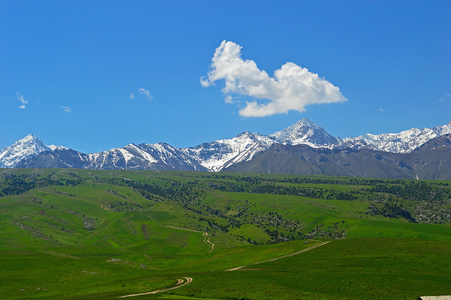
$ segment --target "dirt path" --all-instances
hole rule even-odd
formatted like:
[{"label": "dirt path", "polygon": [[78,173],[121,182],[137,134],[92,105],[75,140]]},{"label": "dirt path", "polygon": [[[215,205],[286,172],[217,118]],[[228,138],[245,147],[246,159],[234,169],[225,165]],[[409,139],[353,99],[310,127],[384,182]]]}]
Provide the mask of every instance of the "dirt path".
[{"label": "dirt path", "polygon": [[211,248],[209,252],[210,253],[214,250],[215,244],[210,241],[210,238],[207,232],[205,232],[203,233],[204,239],[204,243],[212,245],[211,246]]},{"label": "dirt path", "polygon": [[159,225],[162,226],[169,228],[182,230],[187,231],[193,232],[204,233],[201,231],[190,229],[178,227],[167,225]]},{"label": "dirt path", "polygon": [[151,216],[143,214],[144,213],[140,212],[141,214],[142,215],[150,219],[157,225],[159,225]]},{"label": "dirt path", "polygon": [[[255,263],[253,265],[261,264],[262,263],[275,261],[280,259],[293,256],[306,252],[324,245],[330,242],[331,241],[327,241],[322,243],[321,243],[302,250],[289,254],[278,257],[271,259]],[[241,267],[237,267],[225,270],[226,271],[237,271],[247,266],[239,266]]]},{"label": "dirt path", "polygon": [[255,263],[253,264],[260,264],[262,263],[275,261],[280,259],[297,255],[314,249],[324,245],[330,242],[331,241],[327,241],[310,247],[296,252],[279,257],[263,261]]},{"label": "dirt path", "polygon": [[[104,207],[103,204],[100,204],[101,208],[107,211],[111,212],[111,209],[107,207]],[[94,204],[97,204],[95,203],[87,200],[85,200]]]},{"label": "dirt path", "polygon": [[211,248],[208,253],[210,253],[214,250],[215,244],[210,241],[210,238],[207,232],[204,232],[196,230],[191,229],[183,228],[167,225],[159,225],[165,227],[175,229],[187,231],[194,232],[202,233],[204,238],[203,242],[206,244],[208,244],[212,247]]},{"label": "dirt path", "polygon": [[237,267],[225,270],[226,271],[235,271],[245,267],[246,266],[239,266],[241,267]]},{"label": "dirt path", "polygon": [[177,281],[176,285],[170,288],[156,290],[148,292],[141,293],[135,294],[126,295],[118,297],[119,298],[123,298],[139,296],[145,295],[156,294],[162,292],[164,292],[182,287],[192,282],[192,278],[190,277],[185,277],[182,279],[177,279]]},{"label": "dirt path", "polygon": [[173,226],[169,225],[161,225],[156,222],[151,216],[140,213],[142,214],[150,219],[154,222],[159,226],[161,226],[169,228],[181,230],[193,232],[202,233],[204,238],[203,242],[210,245],[211,247],[211,248],[208,253],[210,253],[214,250],[215,244],[210,241],[210,238],[207,232],[204,232],[196,230],[178,227]]}]

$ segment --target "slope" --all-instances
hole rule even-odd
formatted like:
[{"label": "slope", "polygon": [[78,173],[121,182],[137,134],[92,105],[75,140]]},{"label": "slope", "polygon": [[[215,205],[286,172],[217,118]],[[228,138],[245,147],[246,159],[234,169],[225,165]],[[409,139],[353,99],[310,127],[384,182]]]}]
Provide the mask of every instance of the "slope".
[{"label": "slope", "polygon": [[[0,171],[0,253],[2,268],[0,287],[4,299],[44,298],[49,299],[107,299],[171,287],[182,277],[194,278],[191,284],[168,292],[180,295],[223,298],[240,294],[251,299],[278,298],[284,294],[334,298],[333,291],[340,291],[339,297],[354,299],[359,286],[366,286],[361,292],[368,297],[386,297],[392,287],[402,278],[410,280],[429,293],[443,291],[449,259],[450,225],[449,181],[382,180],[340,177],[303,177],[290,175],[161,171],[138,171],[62,169],[8,169]],[[322,242],[318,239],[332,239],[331,243],[311,251],[255,266],[255,270],[236,271],[245,273],[228,274],[224,270],[292,254]],[[403,266],[389,278],[393,282],[376,292],[373,282],[380,283],[374,276],[364,276],[366,271],[359,266],[369,266],[373,273],[388,274],[389,265]],[[309,276],[317,278],[317,284],[310,287],[296,283],[296,278],[305,267]],[[419,263],[424,270],[436,264],[436,272],[430,272],[423,284],[416,279],[425,276],[417,272]],[[331,273],[327,275],[327,264],[334,270],[345,270],[335,282]],[[337,290],[343,280],[351,281],[353,288]],[[412,249],[430,247],[415,257]],[[205,231],[215,245],[214,250],[205,240]],[[343,253],[349,253],[344,267],[340,258]],[[396,288],[394,295],[412,296]],[[331,285],[331,290],[319,291],[319,286]],[[385,261],[378,259],[391,257],[394,252],[400,255]],[[409,238],[413,242],[403,242],[398,238]],[[308,254],[310,264],[303,259]]]},{"label": "slope", "polygon": [[430,141],[420,148],[410,153],[401,154],[377,151],[368,149],[354,150],[349,148],[345,149],[334,149],[314,148],[304,145],[293,146],[285,145],[274,145],[264,152],[256,156],[250,161],[240,163],[228,168],[227,171],[241,172],[278,173],[306,175],[327,175],[384,178],[427,179],[451,179],[451,148],[450,144],[451,136],[448,134]]}]

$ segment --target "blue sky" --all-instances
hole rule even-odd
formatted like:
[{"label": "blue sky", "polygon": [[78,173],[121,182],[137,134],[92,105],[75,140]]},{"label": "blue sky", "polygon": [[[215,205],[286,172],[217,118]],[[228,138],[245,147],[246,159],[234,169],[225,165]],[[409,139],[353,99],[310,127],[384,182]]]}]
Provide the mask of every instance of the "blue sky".
[{"label": "blue sky", "polygon": [[[95,152],[134,143],[165,142],[177,147],[191,146],[223,138],[230,138],[246,130],[268,134],[282,129],[303,118],[308,118],[322,126],[332,135],[345,137],[371,133],[398,132],[406,129],[439,126],[451,121],[451,1],[147,1],[39,1],[1,0],[0,8],[0,147],[7,146],[31,132],[47,144],[58,144],[84,152]],[[281,72],[288,81],[274,79],[274,72],[289,65],[308,82],[313,81],[320,92],[308,87],[304,92],[300,83],[284,68]],[[222,44],[222,51],[218,52],[216,64],[212,62],[215,52]],[[324,91],[328,86],[332,92],[326,95]],[[224,49],[238,50],[231,54]],[[224,91],[227,82],[232,88]]]}]

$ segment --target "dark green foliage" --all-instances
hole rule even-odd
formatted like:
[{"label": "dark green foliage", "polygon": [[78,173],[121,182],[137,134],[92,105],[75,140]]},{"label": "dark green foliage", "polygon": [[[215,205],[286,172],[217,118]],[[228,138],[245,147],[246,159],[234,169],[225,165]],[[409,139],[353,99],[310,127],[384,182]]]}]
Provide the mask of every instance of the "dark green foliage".
[{"label": "dark green foliage", "polygon": [[418,201],[441,201],[449,199],[451,196],[451,189],[445,188],[428,183],[423,181],[419,182],[410,181],[406,184],[401,185],[383,184],[379,184],[373,185],[370,189],[371,192],[381,192],[394,195],[403,198],[407,200]]}]

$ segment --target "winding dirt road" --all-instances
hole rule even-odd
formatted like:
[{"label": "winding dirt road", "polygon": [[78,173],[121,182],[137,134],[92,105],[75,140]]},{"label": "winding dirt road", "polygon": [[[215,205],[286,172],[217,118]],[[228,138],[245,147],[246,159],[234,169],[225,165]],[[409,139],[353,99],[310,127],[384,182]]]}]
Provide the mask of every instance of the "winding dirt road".
[{"label": "winding dirt road", "polygon": [[215,244],[210,241],[210,238],[207,232],[205,232],[203,233],[204,239],[204,243],[210,244],[211,246],[211,250],[210,248],[209,253],[210,253],[214,250]]},{"label": "winding dirt road", "polygon": [[135,294],[126,295],[118,297],[119,298],[125,298],[139,296],[145,295],[156,294],[162,292],[164,292],[182,287],[192,282],[192,278],[190,277],[185,277],[182,279],[177,279],[177,281],[176,285],[170,288],[156,290],[148,292],[141,293]]},{"label": "winding dirt road", "polygon": [[[182,287],[191,283],[193,279],[190,277],[183,277],[183,279],[177,279],[177,283],[173,287],[162,289],[160,289],[148,292],[133,294],[125,295],[117,298],[123,298],[134,297],[138,296],[155,294],[172,290]],[[271,259],[255,263],[253,265],[261,264],[262,263],[275,261],[280,259],[297,255],[306,252],[324,245],[331,241],[327,241],[322,243],[321,243],[299,251]],[[209,252],[213,251],[214,245],[209,239],[208,232],[203,232],[204,240],[205,243],[209,243],[212,247]],[[244,270],[245,266],[236,267],[224,271],[231,271]],[[184,230],[186,229],[180,228],[175,228]],[[193,230],[188,230],[189,231],[195,231]]]}]

